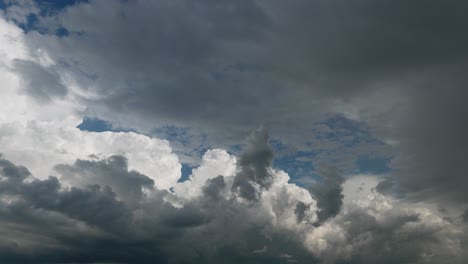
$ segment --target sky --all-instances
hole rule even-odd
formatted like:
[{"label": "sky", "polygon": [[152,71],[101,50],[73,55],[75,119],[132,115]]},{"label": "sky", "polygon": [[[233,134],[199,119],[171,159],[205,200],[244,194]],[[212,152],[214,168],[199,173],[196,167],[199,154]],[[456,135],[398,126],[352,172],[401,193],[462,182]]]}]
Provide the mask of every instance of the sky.
[{"label": "sky", "polygon": [[374,0],[249,0],[239,1],[217,0],[112,0],[66,1],[0,0],[0,263],[221,263],[414,264],[467,263],[468,259],[468,139],[467,106],[468,28],[467,3],[457,0],[434,1]]}]

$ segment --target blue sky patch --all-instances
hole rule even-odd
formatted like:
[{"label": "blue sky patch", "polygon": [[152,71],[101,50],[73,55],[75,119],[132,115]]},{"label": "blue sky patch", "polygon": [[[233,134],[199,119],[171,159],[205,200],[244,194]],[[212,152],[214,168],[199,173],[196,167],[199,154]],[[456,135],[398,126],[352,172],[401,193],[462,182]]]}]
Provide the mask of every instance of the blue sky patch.
[{"label": "blue sky patch", "polygon": [[77,126],[77,128],[83,131],[96,132],[103,132],[107,131],[116,132],[134,132],[134,130],[127,128],[115,127],[111,122],[97,118],[93,117],[89,117],[85,116],[83,119],[82,123]]},{"label": "blue sky patch", "polygon": [[68,6],[74,5],[81,2],[89,2],[86,0],[36,0],[36,2],[42,10],[59,10],[64,8]]},{"label": "blue sky patch", "polygon": [[[42,34],[47,34],[54,33],[58,36],[67,36],[69,33],[67,29],[63,27],[58,28],[55,32],[50,32],[50,31],[45,24],[41,22],[39,17],[47,17],[59,12],[66,7],[74,5],[81,2],[89,2],[86,0],[33,0],[34,5],[25,4],[13,2],[9,3],[5,3],[4,1],[0,1],[0,10],[6,10],[12,6],[18,6],[22,8],[26,7],[24,15],[26,15],[26,22],[13,20],[17,25],[26,32],[36,31]],[[38,10],[36,8],[37,6]]]},{"label": "blue sky patch", "polygon": [[111,123],[107,121],[96,118],[86,117],[84,117],[82,123],[76,127],[80,129],[80,130],[87,131],[96,132],[113,131],[113,128]]},{"label": "blue sky patch", "polygon": [[365,156],[358,158],[357,163],[359,172],[365,173],[380,174],[388,173],[391,170],[389,166],[390,159],[385,157],[374,157]]},{"label": "blue sky patch", "polygon": [[194,168],[186,164],[182,163],[181,166],[182,164],[181,174],[181,178],[177,181],[179,182],[183,182],[188,180],[190,175],[192,174],[192,169]]},{"label": "blue sky patch", "polygon": [[57,36],[61,37],[65,37],[69,35],[69,31],[65,28],[63,27],[61,27],[57,29],[55,33]]},{"label": "blue sky patch", "polygon": [[166,139],[170,142],[177,142],[185,146],[189,144],[192,137],[191,132],[190,134],[190,129],[185,127],[179,127],[171,125],[166,125],[168,126],[163,126],[155,129],[151,131],[151,135],[152,134],[160,138]]}]

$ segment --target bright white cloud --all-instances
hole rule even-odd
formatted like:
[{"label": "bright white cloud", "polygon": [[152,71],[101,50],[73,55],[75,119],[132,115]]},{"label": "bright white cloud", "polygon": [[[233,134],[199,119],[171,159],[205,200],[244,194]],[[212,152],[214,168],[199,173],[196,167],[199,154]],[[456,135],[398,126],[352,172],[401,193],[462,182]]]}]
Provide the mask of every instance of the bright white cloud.
[{"label": "bright white cloud", "polygon": [[163,189],[167,189],[174,185],[180,177],[181,166],[176,155],[172,153],[169,142],[130,132],[126,133],[120,132],[103,132],[99,133],[82,131],[73,127],[65,127],[49,122],[32,121],[24,125],[17,123],[0,123],[0,142],[2,150],[6,157],[19,164],[23,164],[29,168],[33,174],[40,178],[44,178],[54,173],[52,169],[57,164],[72,163],[77,159],[92,159],[92,155],[102,158],[115,154],[119,154],[128,157],[129,169],[136,170],[155,180],[156,187]]},{"label": "bright white cloud", "polygon": [[236,166],[236,157],[228,154],[225,150],[219,149],[213,149],[207,151],[203,156],[200,166],[194,169],[188,180],[175,185],[173,190],[176,195],[183,198],[190,199],[202,195],[202,188],[208,179],[214,178],[220,175],[225,176],[232,176],[235,174]]},{"label": "bright white cloud", "polygon": [[305,211],[305,219],[302,219],[307,223],[311,223],[317,220],[315,214],[317,210],[315,200],[313,200],[309,192],[305,189],[294,184],[288,182],[290,178],[286,172],[279,170],[273,172],[274,181],[271,187],[263,192],[260,201],[263,207],[268,209],[273,219],[273,224],[279,228],[291,229],[292,230],[301,231],[302,224],[298,223],[295,211],[298,201],[308,205],[308,210]]}]

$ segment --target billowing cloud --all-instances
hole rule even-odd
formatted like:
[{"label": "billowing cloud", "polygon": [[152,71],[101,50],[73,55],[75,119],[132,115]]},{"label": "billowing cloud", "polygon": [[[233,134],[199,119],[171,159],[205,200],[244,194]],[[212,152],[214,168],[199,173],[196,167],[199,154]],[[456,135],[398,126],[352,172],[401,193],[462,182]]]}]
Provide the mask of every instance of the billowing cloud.
[{"label": "billowing cloud", "polygon": [[152,189],[154,186],[154,180],[136,171],[128,171],[128,163],[126,158],[118,155],[114,155],[105,160],[100,161],[78,160],[72,165],[64,164],[55,165],[55,169],[61,176],[62,174],[61,180],[73,186],[85,186],[92,185],[109,186],[122,198],[129,201],[138,200],[144,195],[144,189]]},{"label": "billowing cloud", "polygon": [[[427,208],[405,203],[382,195],[375,191],[378,180],[371,176],[356,177],[345,182],[343,188],[344,197],[342,210],[319,227],[314,224],[319,216],[320,210],[306,189],[287,183],[288,177],[284,172],[274,171],[271,188],[262,190],[258,200],[248,202],[236,198],[239,194],[231,191],[226,182],[230,177],[217,176],[206,181],[202,195],[188,201],[182,206],[174,206],[168,201],[174,193],[148,188],[152,180],[134,171],[129,171],[122,157],[114,156],[106,160],[92,162],[78,160],[75,164],[57,166],[64,181],[80,172],[89,185],[65,186],[56,177],[40,180],[33,177],[25,167],[16,165],[4,158],[0,159],[0,202],[1,212],[0,230],[8,235],[0,247],[0,259],[9,262],[38,262],[59,263],[72,261],[81,263],[126,261],[144,263],[149,261],[185,263],[197,263],[201,261],[211,263],[234,263],[240,260],[258,263],[335,263],[341,261],[352,263],[403,263],[407,262],[438,263],[442,260],[448,260],[452,263],[461,263],[460,235],[462,231]],[[309,204],[302,214],[302,220],[297,222],[295,204]],[[125,184],[129,189],[122,189]]]},{"label": "billowing cloud", "polygon": [[[343,186],[344,199],[342,211],[334,218],[307,235],[306,244],[318,251],[326,263],[340,263],[340,258],[346,259],[345,263],[425,263],[458,262],[464,260],[461,255],[463,251],[460,234],[461,230],[428,209],[428,205],[408,203],[383,195],[374,190],[380,180],[371,176],[358,176],[346,181]],[[428,233],[432,239],[426,240]]]},{"label": "billowing cloud", "polygon": [[181,197],[192,198],[201,195],[206,182],[209,180],[221,175],[226,176],[233,176],[236,170],[236,157],[229,154],[224,149],[214,149],[206,151],[203,157],[200,166],[192,170],[192,173],[187,181],[181,182],[176,184],[173,189],[176,194]]},{"label": "billowing cloud", "polygon": [[180,170],[181,166],[176,155],[172,151],[167,141],[161,140],[130,132],[108,132],[98,133],[82,131],[74,127],[64,127],[51,122],[30,121],[25,126],[16,122],[0,124],[0,139],[3,153],[15,161],[19,161],[28,166],[39,178],[46,178],[52,173],[54,165],[61,163],[69,163],[78,158],[83,159],[93,159],[93,157],[106,157],[113,154],[123,155],[128,159],[129,167],[147,175],[154,180],[158,188],[167,189],[176,184],[181,174]]}]

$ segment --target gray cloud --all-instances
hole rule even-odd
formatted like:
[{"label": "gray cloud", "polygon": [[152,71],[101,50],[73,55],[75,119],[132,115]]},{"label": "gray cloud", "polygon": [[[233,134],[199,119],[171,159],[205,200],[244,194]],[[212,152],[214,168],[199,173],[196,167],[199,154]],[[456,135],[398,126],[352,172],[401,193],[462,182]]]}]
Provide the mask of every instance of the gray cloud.
[{"label": "gray cloud", "polygon": [[271,167],[274,153],[268,142],[268,132],[263,128],[260,129],[253,131],[250,136],[248,144],[245,150],[238,159],[237,164],[240,168],[239,172],[236,175],[232,186],[232,190],[238,192],[241,198],[242,197],[249,200],[254,200],[258,199],[258,196],[262,189],[267,189],[271,184],[273,180],[271,173]]},{"label": "gray cloud", "polygon": [[16,22],[17,23],[25,25],[28,23],[28,16],[33,15],[31,14],[37,15],[41,12],[39,8],[35,2],[31,0],[5,0],[4,3],[7,6],[5,14],[6,18],[10,19]]},{"label": "gray cloud", "polygon": [[319,210],[317,214],[318,219],[315,225],[321,225],[325,221],[330,218],[335,216],[339,213],[343,203],[342,185],[344,181],[344,179],[338,169],[325,165],[321,165],[319,169],[319,174],[323,177],[323,181],[313,185],[308,189],[317,202],[317,206]]},{"label": "gray cloud", "polygon": [[[64,189],[58,179],[54,177],[44,180],[33,179],[25,181],[29,174],[24,167],[17,166],[3,158],[0,162],[1,169],[0,197],[15,197],[10,201],[2,200],[0,230],[4,230],[10,225],[16,223],[7,233],[7,240],[0,245],[0,258],[4,263],[15,262],[35,263],[42,262],[54,263],[71,262],[78,263],[101,262],[136,262],[140,263],[153,262],[198,263],[202,261],[208,263],[235,263],[240,260],[244,260],[248,263],[272,261],[281,264],[280,258],[273,252],[264,256],[251,257],[251,248],[267,243],[273,248],[288,245],[282,249],[300,253],[313,259],[310,254],[299,247],[299,241],[286,240],[278,233],[274,239],[264,235],[269,222],[258,222],[254,219],[249,219],[249,208],[223,196],[213,196],[214,189],[224,189],[222,176],[209,181],[204,189],[207,196],[194,200],[182,208],[176,208],[162,200],[169,193],[161,192],[155,197],[151,198],[140,197],[139,202],[121,202],[109,186],[90,185],[83,187],[73,187]],[[116,157],[109,160],[88,163],[92,169],[99,165],[102,173],[112,172],[115,168],[110,165]],[[116,182],[118,177],[126,178],[129,176],[115,173]],[[82,161],[78,160],[74,169],[80,168],[77,164],[83,165]],[[58,226],[49,226],[53,222]],[[15,250],[7,252],[11,247]],[[97,173],[96,178],[102,176]],[[26,244],[23,239],[28,239]]]},{"label": "gray cloud", "polygon": [[40,102],[46,102],[50,101],[53,97],[64,97],[67,93],[67,88],[61,83],[60,76],[53,71],[51,71],[36,63],[31,61],[21,60],[14,60],[14,70],[19,73],[21,77],[24,82],[25,92],[35,99]]},{"label": "gray cloud", "polygon": [[[350,238],[347,242],[348,245],[355,246],[359,248],[350,258],[347,263],[404,263],[408,263],[422,261],[421,263],[433,263],[428,260],[421,260],[420,252],[424,250],[423,246],[428,246],[432,241],[419,240],[416,234],[422,231],[422,233],[431,232],[431,230],[424,230],[424,226],[421,230],[414,232],[415,237],[409,241],[405,239],[404,229],[405,225],[409,225],[413,223],[417,223],[419,219],[417,215],[403,215],[395,217],[391,217],[384,223],[380,223],[372,215],[361,212],[353,212],[345,217],[342,221],[348,221],[349,225],[346,231]],[[372,242],[365,247],[358,246],[360,240],[371,240]]]},{"label": "gray cloud", "polygon": [[206,197],[210,197],[214,199],[218,199],[226,187],[226,185],[223,175],[222,177],[221,175],[217,177],[212,179],[208,179],[203,189],[203,192]]},{"label": "gray cloud", "polygon": [[[65,65],[60,71],[74,77],[86,91],[100,96],[83,99],[88,115],[96,116],[143,131],[150,131],[156,126],[188,127],[193,138],[208,138],[180,146],[182,152],[194,154],[192,149],[210,145],[225,146],[238,143],[245,133],[260,123],[268,127],[273,138],[280,140],[294,150],[313,150],[310,128],[314,122],[322,120],[331,112],[343,112],[359,118],[378,139],[401,143],[392,146],[395,171],[399,172],[398,180],[405,192],[430,193],[466,201],[465,192],[458,187],[465,184],[467,169],[460,155],[466,145],[466,127],[462,121],[466,113],[463,102],[466,80],[463,76],[468,44],[464,32],[468,21],[462,13],[467,4],[454,0],[441,3],[360,0],[352,3],[340,1],[298,1],[286,4],[281,1],[203,2],[177,1],[172,3],[144,1],[135,2],[93,1],[78,4],[39,20],[53,32],[59,25],[68,29],[70,35],[59,37],[31,32],[26,35],[32,51],[39,47],[48,52],[52,59]],[[54,76],[38,66],[27,65],[19,69],[27,79],[38,75],[37,87],[29,86],[28,91],[37,98],[44,100],[53,96],[63,96],[65,91]],[[356,161],[355,153],[373,153],[376,147],[358,145],[359,150],[341,154],[339,162],[347,165]],[[323,154],[326,163],[334,158]]]},{"label": "gray cloud", "polygon": [[295,211],[294,212],[296,216],[297,220],[297,223],[300,223],[305,217],[305,212],[310,209],[310,205],[308,205],[303,202],[298,202],[296,205]]},{"label": "gray cloud", "polygon": [[[319,71],[342,73],[341,77],[364,77],[355,73],[366,73],[368,79],[379,78],[400,72],[436,63],[446,62],[467,54],[466,44],[468,40],[462,33],[468,21],[460,11],[466,8],[466,4],[455,0],[442,3],[428,3],[424,1],[414,1],[410,3],[400,0],[395,1],[387,0],[378,2],[366,0],[360,0],[356,2],[332,1],[298,1],[293,4],[276,1],[272,4],[264,3],[265,8],[271,11],[281,33],[282,37],[276,46],[284,57],[289,56],[287,63],[281,64],[286,67],[292,64],[297,66],[291,69],[304,74],[307,70],[306,65],[317,65]],[[363,87],[342,87],[338,86],[328,92],[337,92],[338,97],[341,93],[356,92],[355,88],[364,91]],[[284,52],[285,41],[290,44],[289,54]]]},{"label": "gray cloud", "polygon": [[[158,127],[171,126],[189,128],[191,141],[180,148],[188,153],[211,145],[226,146],[237,144],[247,131],[261,123],[271,131],[271,137],[287,145],[291,150],[308,151],[327,148],[331,154],[318,152],[319,160],[308,157],[313,166],[332,160],[334,165],[355,163],[357,154],[384,151],[361,141],[344,152],[338,147],[361,140],[344,131],[338,140],[319,140],[312,125],[336,113],[355,119],[390,150],[392,171],[377,189],[385,193],[397,192],[407,199],[430,200],[465,207],[468,166],[465,160],[466,138],[466,74],[468,49],[466,3],[454,0],[439,2],[391,0],[377,1],[278,1],[182,1],[89,1],[37,18],[42,32],[31,29],[24,37],[33,55],[40,47],[57,65],[48,68],[28,60],[16,60],[12,68],[21,78],[25,93],[44,104],[72,93],[62,82],[65,76],[73,80],[81,93],[72,95],[86,108],[84,113],[111,121],[117,125],[149,133]],[[139,172],[129,171],[125,160],[118,156],[98,161],[78,161],[71,165],[61,164],[57,168],[60,179],[35,180],[25,168],[0,158],[1,231],[8,239],[0,240],[1,262],[137,262],[214,263],[310,261],[335,261],[339,263],[442,263],[447,261],[451,247],[442,235],[451,236],[444,227],[422,224],[421,215],[398,213],[384,221],[365,210],[343,212],[342,179],[338,174],[323,173],[324,181],[309,188],[318,203],[316,229],[336,225],[345,239],[344,248],[351,248],[344,259],[312,254],[304,248],[298,235],[288,231],[271,231],[271,224],[261,215],[253,219],[254,210],[227,197],[237,195],[250,201],[249,206],[258,205],[262,193],[270,190],[273,179],[270,170],[273,155],[265,132],[256,132],[238,163],[239,171],[234,179],[220,176],[207,182],[201,197],[177,208],[165,202],[173,194],[152,190],[153,197],[147,197],[142,190],[151,189],[152,181]],[[12,5],[1,15],[24,25],[27,14],[39,14],[36,6]],[[306,217],[313,205],[294,201],[296,225],[312,225]],[[59,36],[52,35],[61,26],[70,34]],[[253,257],[251,253],[264,247],[269,250]],[[427,249],[439,249],[431,260]]]},{"label": "gray cloud", "polygon": [[397,188],[402,192],[406,192],[418,199],[436,198],[442,200],[450,199],[462,203],[466,202],[468,197],[463,187],[467,184],[468,167],[464,159],[464,153],[468,142],[465,136],[468,132],[468,126],[462,120],[466,112],[465,102],[465,84],[467,80],[463,73],[464,65],[442,69],[432,68],[414,83],[415,89],[407,92],[411,94],[410,104],[391,113],[401,118],[397,121],[398,129],[380,132],[398,139],[399,143],[395,147],[396,156],[391,165],[396,170],[388,181],[383,183],[388,187]]},{"label": "gray cloud", "polygon": [[[320,204],[317,215],[319,219],[322,212],[333,213],[335,217],[326,223],[337,228],[314,227],[302,215],[310,206],[291,208],[298,218],[297,228],[304,228],[310,232],[317,228],[325,228],[319,239],[335,241],[337,237],[329,230],[341,230],[344,240],[326,247],[326,251],[316,254],[309,250],[304,243],[301,232],[277,227],[271,217],[279,219],[287,208],[283,200],[292,198],[279,191],[277,204],[266,211],[264,201],[256,200],[245,203],[230,194],[225,178],[221,176],[208,180],[200,197],[189,201],[181,207],[174,207],[165,200],[173,195],[165,191],[153,191],[151,196],[135,196],[133,201],[121,200],[110,186],[91,185],[80,187],[64,187],[55,176],[44,180],[33,179],[27,169],[2,158],[0,164],[0,231],[3,235],[0,245],[0,260],[4,263],[81,263],[104,262],[161,263],[262,263],[401,263],[411,262],[436,263],[441,259],[449,259],[456,264],[459,256],[451,251],[453,235],[450,231],[450,226],[439,222],[434,223],[404,209],[395,208],[380,219],[364,208],[351,208],[345,213],[332,211]],[[86,181],[100,180],[101,175],[113,174],[116,185],[132,176],[136,182],[140,179],[135,172],[128,172],[124,160],[118,155],[102,161],[78,161],[72,166],[59,165],[61,173],[81,173]],[[342,179],[334,172],[322,174],[337,185]],[[440,249],[426,261],[423,256],[435,247]],[[336,253],[345,248],[351,251],[344,256]],[[261,143],[264,139],[262,131],[256,131]],[[253,253],[260,248],[267,248],[259,253]],[[258,189],[263,193],[272,190]]]},{"label": "gray cloud", "polygon": [[96,184],[102,186],[109,186],[122,198],[129,201],[142,199],[144,189],[150,189],[154,188],[154,181],[148,177],[135,171],[128,171],[128,163],[126,158],[118,155],[114,155],[105,160],[99,161],[78,160],[72,165],[63,164],[55,166],[55,170],[61,175],[61,180],[71,184],[74,186],[84,186]]},{"label": "gray cloud", "polygon": [[0,165],[2,169],[2,175],[13,181],[22,181],[27,177],[31,175],[27,168],[23,166],[17,166],[8,160],[4,159],[2,155],[0,153]]}]

